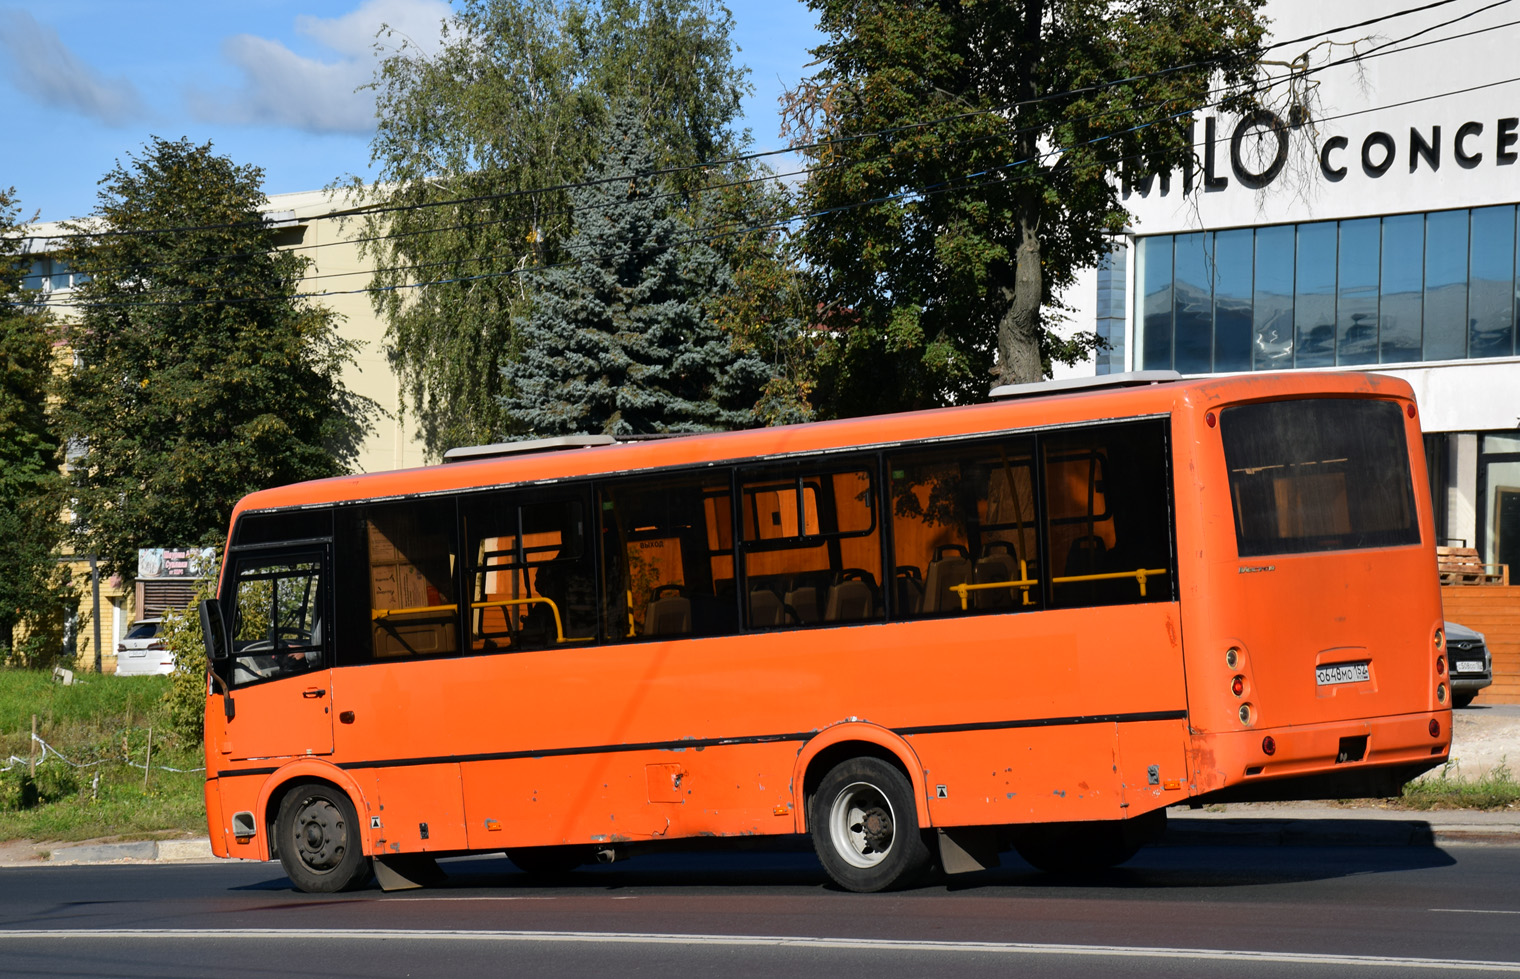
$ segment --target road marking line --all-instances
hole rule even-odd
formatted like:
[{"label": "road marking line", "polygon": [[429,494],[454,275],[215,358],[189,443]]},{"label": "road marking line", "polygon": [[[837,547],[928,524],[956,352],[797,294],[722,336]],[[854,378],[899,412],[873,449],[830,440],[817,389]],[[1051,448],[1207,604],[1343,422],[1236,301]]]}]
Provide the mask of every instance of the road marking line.
[{"label": "road marking line", "polygon": [[1457,913],[1480,914],[1520,915],[1520,910],[1465,909],[1456,909],[1438,908],[1429,910],[1435,913]]},{"label": "road marking line", "polygon": [[361,929],[45,929],[0,929],[0,939],[112,938],[117,939],[242,939],[375,940],[532,942],[800,948],[866,951],[1021,954],[1067,956],[1206,960],[1388,968],[1437,969],[1520,974],[1520,962],[1194,948],[1149,947],[1005,942],[967,942],[813,937],[593,932]]}]

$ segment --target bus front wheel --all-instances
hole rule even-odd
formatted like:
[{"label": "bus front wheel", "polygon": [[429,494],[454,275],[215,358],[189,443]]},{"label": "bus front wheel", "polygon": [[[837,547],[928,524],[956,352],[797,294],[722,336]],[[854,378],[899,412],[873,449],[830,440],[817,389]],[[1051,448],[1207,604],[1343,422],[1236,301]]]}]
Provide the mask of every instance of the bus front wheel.
[{"label": "bus front wheel", "polygon": [[812,797],[809,824],[814,848],[827,873],[840,887],[857,892],[872,892],[910,885],[925,873],[931,858],[919,827],[913,791],[906,775],[889,763],[876,757],[859,757],[844,761],[828,772]]},{"label": "bus front wheel", "polygon": [[282,867],[298,890],[310,893],[332,893],[361,887],[369,880],[371,868],[369,859],[363,854],[357,814],[347,795],[331,785],[314,781],[294,785],[282,799],[276,819],[276,846]]}]

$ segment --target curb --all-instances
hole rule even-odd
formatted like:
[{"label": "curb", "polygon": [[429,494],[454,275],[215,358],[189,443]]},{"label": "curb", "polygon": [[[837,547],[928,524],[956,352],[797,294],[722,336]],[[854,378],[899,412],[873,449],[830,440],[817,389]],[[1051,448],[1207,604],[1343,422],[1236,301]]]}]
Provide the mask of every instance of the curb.
[{"label": "curb", "polygon": [[149,863],[176,864],[210,863],[221,862],[211,851],[209,838],[183,840],[139,841],[108,843],[88,843],[50,848],[40,844],[33,845],[27,859],[7,859],[0,862],[0,867],[74,866]]},{"label": "curb", "polygon": [[1501,824],[1463,823],[1433,823],[1424,819],[1367,819],[1328,817],[1310,818],[1191,818],[1173,816],[1158,846],[1376,846],[1429,847],[1447,845],[1513,845],[1520,842],[1520,821],[1507,821]]}]

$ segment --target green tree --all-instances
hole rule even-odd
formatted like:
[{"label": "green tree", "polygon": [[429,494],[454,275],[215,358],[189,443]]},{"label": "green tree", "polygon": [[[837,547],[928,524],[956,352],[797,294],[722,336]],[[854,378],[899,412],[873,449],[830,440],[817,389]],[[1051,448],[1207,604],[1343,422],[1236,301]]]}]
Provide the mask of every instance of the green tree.
[{"label": "green tree", "polygon": [[378,124],[371,151],[379,177],[370,199],[386,207],[367,221],[377,265],[375,304],[387,322],[390,351],[429,451],[493,440],[511,431],[502,409],[502,360],[516,357],[521,345],[514,328],[531,307],[530,286],[519,270],[558,263],[573,225],[567,185],[584,177],[609,118],[609,106],[631,97],[650,127],[658,167],[684,167],[672,185],[684,195],[712,177],[696,165],[732,155],[746,137],[731,130],[748,84],[732,61],[731,16],[716,0],[464,0],[447,24],[440,51],[428,57],[407,46],[382,62],[375,82]]},{"label": "green tree", "polygon": [[29,302],[22,286],[27,265],[17,224],[19,209],[13,189],[0,189],[0,515],[0,662],[28,665],[41,664],[62,650],[62,625],[74,599],[66,568],[57,561],[65,530],[58,436],[48,415],[46,398],[54,366],[54,324],[41,308]]},{"label": "green tree", "polygon": [[990,384],[1039,380],[1053,359],[1071,362],[1087,354],[1098,340],[1089,332],[1064,342],[1052,331],[1062,314],[1056,298],[1080,269],[1096,264],[1127,220],[1116,174],[1121,165],[1168,171],[1193,153],[1186,114],[1209,103],[1211,83],[1232,91],[1225,109],[1245,109],[1263,32],[1258,0],[810,0],[828,40],[813,52],[822,67],[787,96],[786,119],[799,141],[835,140],[806,149],[815,167],[803,196],[812,217],[805,229],[803,250],[815,274],[829,340],[820,354],[819,403],[826,414],[849,414],[981,399]]},{"label": "green tree", "polygon": [[599,158],[588,174],[588,183],[571,192],[577,228],[565,246],[567,264],[531,276],[533,310],[519,328],[522,353],[502,366],[506,390],[501,407],[515,429],[536,437],[581,433],[631,434],[729,429],[757,423],[755,404],[770,372],[755,354],[741,352],[710,315],[706,297],[732,292],[728,269],[717,253],[674,216],[666,180],[657,175],[653,146],[635,105],[625,101],[607,130]]},{"label": "green tree", "polygon": [[137,547],[220,543],[234,502],[249,491],[344,472],[355,457],[374,407],[347,391],[339,375],[354,347],[337,333],[335,313],[298,295],[306,258],[275,249],[274,231],[262,222],[262,171],[213,154],[211,145],[153,139],[125,164],[119,162],[102,180],[98,216],[80,224],[64,259],[91,278],[76,290],[77,316],[64,333],[77,361],[63,383],[58,415],[65,435],[85,451],[70,471],[81,547],[99,556],[107,572],[132,576]]}]

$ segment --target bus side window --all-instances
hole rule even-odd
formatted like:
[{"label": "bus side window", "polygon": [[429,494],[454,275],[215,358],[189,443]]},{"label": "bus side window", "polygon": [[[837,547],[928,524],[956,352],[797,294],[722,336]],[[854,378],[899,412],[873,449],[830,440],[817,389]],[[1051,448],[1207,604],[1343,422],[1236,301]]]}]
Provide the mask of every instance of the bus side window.
[{"label": "bus side window", "polygon": [[572,489],[556,494],[494,493],[465,499],[462,503],[467,558],[466,581],[471,596],[467,619],[472,652],[484,652],[539,648],[594,641],[596,634],[595,570],[585,536],[590,494]]},{"label": "bus side window", "polygon": [[457,544],[454,500],[436,500],[381,504],[340,512],[338,539],[340,557],[347,571],[343,577],[355,586],[340,590],[340,616],[344,623],[343,663],[454,655],[459,651],[457,636],[459,611],[455,584]]},{"label": "bus side window", "polygon": [[601,547],[605,588],[603,599],[606,639],[610,642],[690,636],[728,635],[739,631],[734,581],[729,477],[726,471],[687,476],[667,476],[604,484],[598,496],[601,518]]},{"label": "bus side window", "polygon": [[1046,530],[1051,559],[1052,604],[1058,608],[1171,600],[1172,595],[1171,520],[1164,422],[1147,422],[1055,433],[1042,439],[1045,474]]},{"label": "bus side window", "polygon": [[239,685],[308,672],[327,666],[323,633],[325,598],[322,552],[296,554],[240,557],[235,560],[235,603],[232,628],[232,684]]},{"label": "bus side window", "polygon": [[974,443],[890,458],[895,613],[898,618],[1028,610],[1041,607],[1043,587],[1040,577],[1032,439],[1025,438]]},{"label": "bus side window", "polygon": [[874,466],[832,472],[776,466],[741,473],[744,604],[747,625],[754,629],[879,620],[884,612],[881,540],[877,519]]}]

